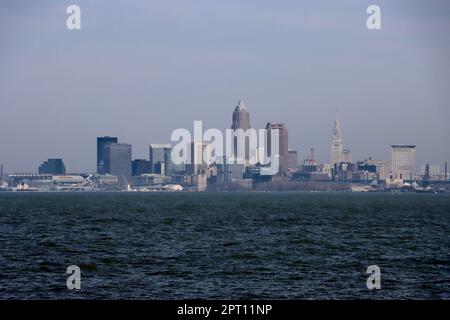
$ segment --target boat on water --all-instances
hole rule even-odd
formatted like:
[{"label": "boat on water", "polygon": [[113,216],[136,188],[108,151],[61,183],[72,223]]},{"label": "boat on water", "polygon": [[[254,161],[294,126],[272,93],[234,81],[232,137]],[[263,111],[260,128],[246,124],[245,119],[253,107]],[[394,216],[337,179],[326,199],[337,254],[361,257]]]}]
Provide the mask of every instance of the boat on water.
[{"label": "boat on water", "polygon": [[21,182],[15,187],[17,188],[13,188],[14,191],[23,192],[34,192],[40,190],[37,188],[31,187],[27,184],[23,182]]}]

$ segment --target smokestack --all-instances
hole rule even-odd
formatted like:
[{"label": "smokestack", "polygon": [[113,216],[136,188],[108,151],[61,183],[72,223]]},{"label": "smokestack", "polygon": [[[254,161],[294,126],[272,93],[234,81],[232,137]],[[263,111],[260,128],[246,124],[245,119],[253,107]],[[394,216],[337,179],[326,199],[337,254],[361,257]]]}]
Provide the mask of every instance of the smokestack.
[{"label": "smokestack", "polygon": [[0,167],[0,182],[3,181],[3,164],[1,164]]},{"label": "smokestack", "polygon": [[445,177],[445,181],[447,181],[448,176],[447,161],[445,161],[445,172],[444,173]]}]

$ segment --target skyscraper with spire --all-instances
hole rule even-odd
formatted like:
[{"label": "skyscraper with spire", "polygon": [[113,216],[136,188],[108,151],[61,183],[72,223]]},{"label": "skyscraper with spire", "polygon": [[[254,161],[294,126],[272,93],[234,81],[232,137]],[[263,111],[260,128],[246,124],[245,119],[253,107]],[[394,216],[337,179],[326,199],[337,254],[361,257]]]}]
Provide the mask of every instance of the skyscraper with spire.
[{"label": "skyscraper with spire", "polygon": [[244,99],[240,99],[237,106],[235,108],[232,118],[232,125],[231,127],[233,130],[242,129],[246,131],[250,128],[249,115],[249,113],[243,100]]},{"label": "skyscraper with spire", "polygon": [[343,160],[343,140],[340,125],[339,120],[336,119],[331,141],[331,165],[334,166],[335,164],[339,164],[344,161]]},{"label": "skyscraper with spire", "polygon": [[[232,123],[231,127],[234,131],[234,156],[237,157],[238,153],[238,139],[236,130],[241,129],[245,132],[250,128],[249,113],[244,102],[242,98],[241,98],[236,106],[232,116]],[[246,139],[245,144],[245,163],[247,163],[249,159],[249,143],[248,138],[244,138]]]}]

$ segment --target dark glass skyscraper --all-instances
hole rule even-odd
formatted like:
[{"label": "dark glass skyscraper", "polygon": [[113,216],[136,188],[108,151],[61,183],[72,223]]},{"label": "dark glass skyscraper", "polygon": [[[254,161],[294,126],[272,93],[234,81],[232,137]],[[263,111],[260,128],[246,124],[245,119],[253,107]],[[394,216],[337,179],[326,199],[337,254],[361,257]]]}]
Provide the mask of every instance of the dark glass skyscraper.
[{"label": "dark glass skyscraper", "polygon": [[150,144],[149,149],[149,157],[150,165],[152,169],[152,173],[155,173],[165,175],[170,175],[173,167],[171,159],[171,151],[172,149],[170,144]]},{"label": "dark glass skyscraper", "polygon": [[60,175],[64,175],[66,171],[64,164],[62,160],[63,159],[48,159],[47,161],[43,162],[41,166],[39,168],[39,174],[45,174]]},{"label": "dark glass skyscraper", "polygon": [[131,168],[132,148],[131,144],[119,143],[106,144],[105,149],[104,168],[106,173],[117,176],[120,183],[123,184],[129,184],[130,179],[131,175]]},{"label": "dark glass skyscraper", "polygon": [[105,147],[110,144],[112,143],[116,143],[118,142],[118,138],[116,137],[112,137],[106,136],[104,137],[97,137],[97,173],[102,174],[104,174],[108,173],[105,169]]},{"label": "dark glass skyscraper", "polygon": [[132,161],[132,176],[138,176],[144,174],[148,174],[152,173],[152,170],[150,161],[143,159],[136,159]]}]

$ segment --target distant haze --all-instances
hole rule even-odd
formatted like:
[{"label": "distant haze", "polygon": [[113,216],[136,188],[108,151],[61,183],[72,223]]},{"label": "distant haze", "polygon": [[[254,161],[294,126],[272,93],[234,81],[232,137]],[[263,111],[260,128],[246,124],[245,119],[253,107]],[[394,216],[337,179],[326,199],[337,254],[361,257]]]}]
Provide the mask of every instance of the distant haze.
[{"label": "distant haze", "polygon": [[[119,136],[119,141],[133,144],[133,158],[148,158],[148,144],[153,143],[168,143],[173,128],[193,129],[193,120],[203,120],[206,128],[230,128],[232,113],[239,99],[243,98],[248,108],[252,128],[263,128],[267,121],[285,122],[288,126],[290,148],[299,150],[299,160],[304,159],[312,146],[319,161],[329,163],[331,134],[336,117],[340,119],[345,148],[352,151],[353,161],[371,157],[390,160],[390,144],[417,144],[417,163],[443,164],[444,160],[450,161],[450,35],[450,1],[375,1],[381,7],[382,30],[369,31],[366,27],[366,9],[373,1],[356,0],[352,1],[185,0],[163,1],[0,1],[0,161],[8,172],[36,172],[39,165],[48,158],[63,158],[68,172],[94,171],[96,162],[96,136]],[[69,31],[66,27],[66,7],[74,3],[81,7],[82,29]]]}]

